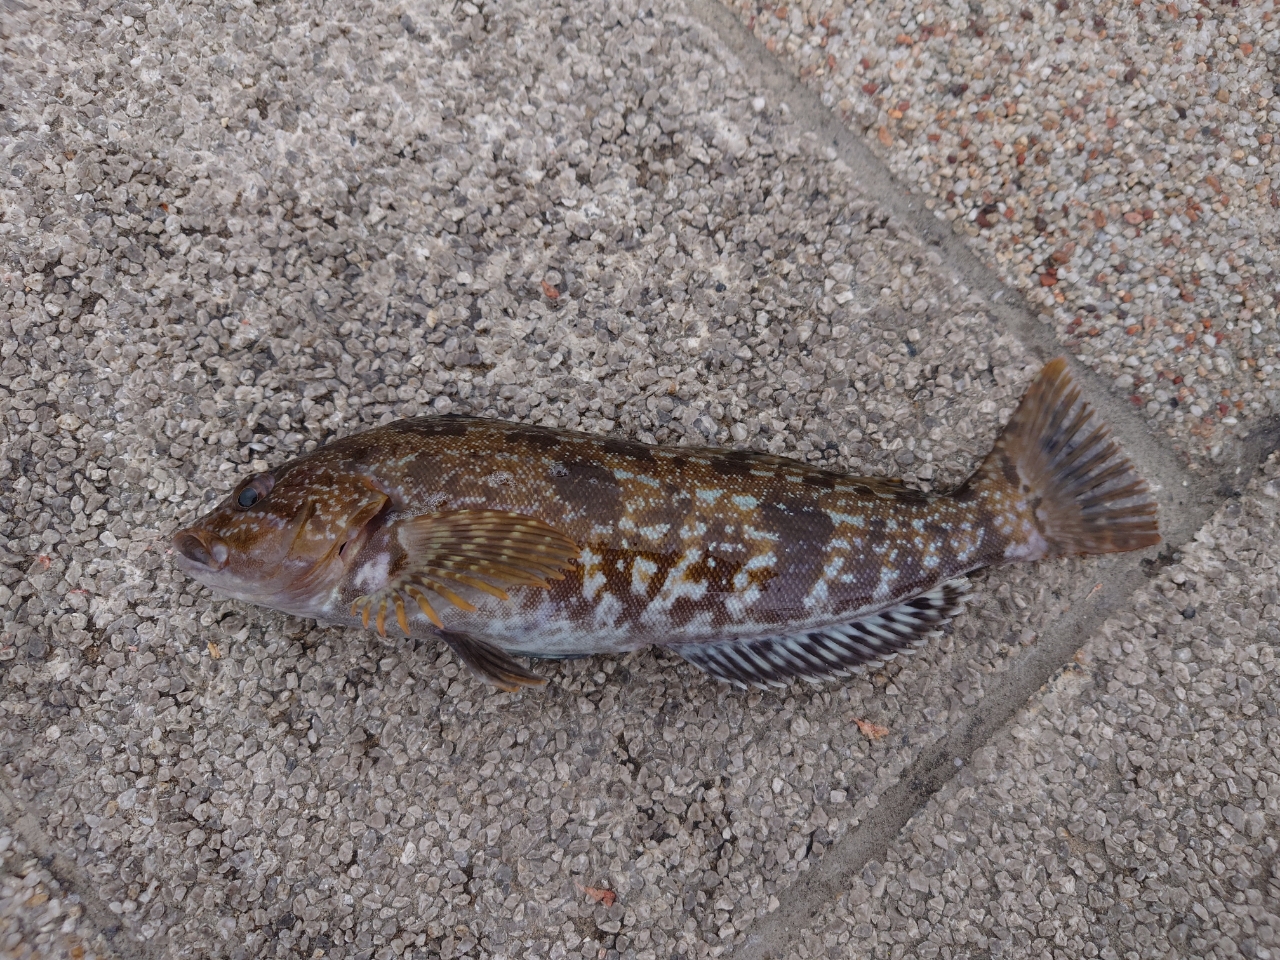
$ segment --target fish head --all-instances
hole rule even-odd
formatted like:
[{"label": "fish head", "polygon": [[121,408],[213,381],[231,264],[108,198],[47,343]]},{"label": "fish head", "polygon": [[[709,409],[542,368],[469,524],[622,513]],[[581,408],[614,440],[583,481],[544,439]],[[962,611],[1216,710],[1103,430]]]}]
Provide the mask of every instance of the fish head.
[{"label": "fish head", "polygon": [[273,471],[254,474],[241,482],[231,494],[206,515],[173,535],[175,563],[184,573],[223,595],[304,616],[326,617],[338,586],[390,499],[367,476],[323,462],[307,462],[305,458]]}]

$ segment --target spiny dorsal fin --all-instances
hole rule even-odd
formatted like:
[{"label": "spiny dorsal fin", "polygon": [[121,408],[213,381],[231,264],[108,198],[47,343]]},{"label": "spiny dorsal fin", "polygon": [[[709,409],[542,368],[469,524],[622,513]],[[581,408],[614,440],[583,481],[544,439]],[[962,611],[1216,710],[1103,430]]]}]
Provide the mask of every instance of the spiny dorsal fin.
[{"label": "spiny dorsal fin", "polygon": [[387,611],[390,604],[403,631],[409,635],[406,602],[417,606],[428,620],[438,628],[445,626],[430,601],[439,598],[469,613],[476,608],[464,595],[467,589],[508,600],[507,588],[518,586],[548,587],[551,581],[560,580],[580,555],[578,545],[564,534],[541,521],[521,514],[489,510],[464,510],[429,514],[394,522],[392,526],[408,560],[386,586],[372,594],[359,597],[352,603],[351,614],[360,614],[366,628],[372,618],[379,633],[384,635]]},{"label": "spiny dorsal fin", "polygon": [[753,640],[731,640],[674,645],[671,649],[714,677],[743,687],[785,686],[792,678],[818,682],[855,673],[923,645],[939,628],[963,610],[969,582],[962,578],[943,583],[920,595],[885,610],[846,624],[838,624],[810,631]]}]

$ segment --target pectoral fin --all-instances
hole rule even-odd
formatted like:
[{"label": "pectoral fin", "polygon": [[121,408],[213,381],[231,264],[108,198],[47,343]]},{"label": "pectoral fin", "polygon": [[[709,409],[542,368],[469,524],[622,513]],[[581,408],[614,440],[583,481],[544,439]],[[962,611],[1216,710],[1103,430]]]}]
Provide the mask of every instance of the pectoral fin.
[{"label": "pectoral fin", "polygon": [[508,589],[515,586],[549,587],[551,581],[560,580],[580,555],[578,545],[563,533],[537,519],[513,513],[487,510],[439,512],[394,522],[391,526],[405,558],[384,588],[355,600],[350,612],[359,613],[366,628],[373,621],[379,633],[385,636],[385,623],[389,605],[404,633],[410,633],[405,602],[414,604],[431,623],[443,630],[444,624],[432,603],[443,601],[469,613],[477,608],[465,597],[468,591],[486,594],[502,600],[509,599]]},{"label": "pectoral fin", "polygon": [[540,686],[546,683],[546,679],[523,668],[509,655],[491,644],[460,633],[443,632],[441,636],[454,652],[479,679],[507,692],[514,692],[523,686]]}]

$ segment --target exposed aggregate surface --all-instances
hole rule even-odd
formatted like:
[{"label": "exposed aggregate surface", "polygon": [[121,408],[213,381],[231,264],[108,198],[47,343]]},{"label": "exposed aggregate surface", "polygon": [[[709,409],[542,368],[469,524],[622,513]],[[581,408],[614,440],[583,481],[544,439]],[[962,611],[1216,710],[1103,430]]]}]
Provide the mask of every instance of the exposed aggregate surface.
[{"label": "exposed aggregate surface", "polygon": [[[5,319],[11,331],[2,373],[7,409],[4,760],[11,784],[139,942],[165,941],[174,956],[393,955],[404,950],[506,956],[708,954],[776,902],[787,877],[839,837],[917,750],[981,695],[983,678],[1072,597],[1065,567],[993,578],[985,623],[970,619],[926,656],[845,688],[734,696],[691,670],[650,656],[558,666],[551,690],[515,697],[482,689],[437,648],[412,651],[215,600],[168,566],[164,537],[243,474],[364,424],[429,411],[467,411],[673,442],[735,442],[925,483],[959,481],[989,444],[1035,367],[921,246],[853,187],[850,175],[707,49],[702,27],[642,6],[569,12],[533,5],[433,18],[425,7],[214,11],[198,6],[52,13],[9,41]],[[614,906],[594,905],[574,884],[615,890]],[[871,744],[853,721],[866,718],[895,732]]]},{"label": "exposed aggregate surface", "polygon": [[[856,187],[855,176],[755,88],[703,27],[668,6],[530,3],[456,6],[292,3],[271,8],[136,4],[0,6],[0,416],[0,618],[0,762],[5,788],[84,877],[141,956],[322,956],[653,957],[720,955],[862,816],[918,753],[980,702],[1000,669],[1095,584],[1098,564],[1062,563],[984,576],[976,610],[920,656],[850,685],[740,695],[654,654],[553,665],[548,690],[496,695],[473,681],[443,649],[401,647],[218,600],[170,568],[165,537],[247,473],[365,425],[423,412],[467,412],[676,443],[731,443],[944,488],[963,478],[988,446],[1037,366],[937,256]],[[40,930],[54,920],[6,894],[6,929]],[[3,861],[5,891],[34,874],[15,835]],[[593,901],[586,887],[613,891],[613,905]],[[858,719],[891,731],[869,740]]]},{"label": "exposed aggregate surface", "polygon": [[1113,617],[1008,730],[982,750],[913,820],[884,862],[870,862],[857,883],[810,930],[797,933],[792,957],[1123,957],[1272,958],[1280,955],[1280,713],[1280,458],[1274,457],[1244,496],[1225,505],[1176,562],[1136,596],[1132,610]]},{"label": "exposed aggregate surface", "polygon": [[1274,98],[1280,36],[1273,3],[1216,4],[1131,2],[971,3],[801,0],[793,3],[730,2],[772,52],[785,57],[826,102],[860,132],[896,174],[925,197],[925,204],[971,238],[983,259],[1045,313],[1064,347],[1104,374],[1193,461],[1220,456],[1223,439],[1280,410],[1280,277],[1276,269],[1280,220],[1280,102]]},{"label": "exposed aggregate surface", "polygon": [[68,894],[14,832],[0,827],[0,955],[15,960],[95,960],[113,955],[100,934],[84,921],[82,905],[76,895]]}]

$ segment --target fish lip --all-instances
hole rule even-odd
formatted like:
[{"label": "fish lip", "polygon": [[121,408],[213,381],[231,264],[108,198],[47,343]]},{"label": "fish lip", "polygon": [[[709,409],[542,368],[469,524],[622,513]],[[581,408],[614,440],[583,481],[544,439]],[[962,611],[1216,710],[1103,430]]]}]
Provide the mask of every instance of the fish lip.
[{"label": "fish lip", "polygon": [[222,571],[229,561],[229,549],[222,539],[206,531],[187,529],[174,534],[172,544],[177,553],[178,565],[189,572],[200,572],[205,573]]}]

